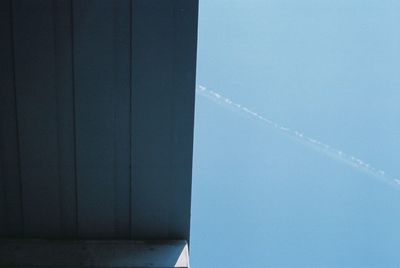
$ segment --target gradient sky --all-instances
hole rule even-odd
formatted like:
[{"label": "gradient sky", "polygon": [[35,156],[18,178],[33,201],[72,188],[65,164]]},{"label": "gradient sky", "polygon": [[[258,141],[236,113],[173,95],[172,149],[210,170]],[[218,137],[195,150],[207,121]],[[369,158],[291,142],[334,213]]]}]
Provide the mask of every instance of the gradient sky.
[{"label": "gradient sky", "polygon": [[[400,24],[400,1],[389,0],[200,0],[197,83],[218,92],[266,117],[361,159],[395,177],[400,177],[400,36],[398,28]],[[369,175],[333,159],[262,124],[197,94],[196,102],[191,239],[191,264],[192,268],[215,267],[397,267],[400,263],[400,192]]]}]

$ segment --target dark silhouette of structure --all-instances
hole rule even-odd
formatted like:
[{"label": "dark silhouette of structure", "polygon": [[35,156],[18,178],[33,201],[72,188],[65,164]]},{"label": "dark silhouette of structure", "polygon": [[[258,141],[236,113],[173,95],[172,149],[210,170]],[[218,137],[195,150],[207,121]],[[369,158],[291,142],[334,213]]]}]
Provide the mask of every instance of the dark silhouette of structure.
[{"label": "dark silhouette of structure", "polygon": [[[0,2],[0,107],[1,111],[0,146],[0,257],[0,267],[17,265],[23,250],[31,252],[24,265],[46,266],[38,256],[57,247],[57,243],[79,257],[86,254],[75,247],[81,243],[94,252],[107,252],[105,242],[89,246],[87,241],[73,242],[67,241],[92,239],[133,240],[128,246],[121,241],[111,245],[118,256],[118,247],[126,251],[154,251],[167,245],[175,249],[168,262],[159,264],[172,265],[177,247],[187,249],[184,242],[153,242],[147,248],[137,240],[189,240],[192,158],[198,1],[194,0],[12,0]],[[82,265],[105,265],[105,260],[78,258]],[[51,238],[51,244],[34,244],[36,240],[15,240],[15,239]],[[54,258],[52,265],[64,265],[62,258],[55,253]],[[128,263],[122,264],[133,268],[144,263]]]}]

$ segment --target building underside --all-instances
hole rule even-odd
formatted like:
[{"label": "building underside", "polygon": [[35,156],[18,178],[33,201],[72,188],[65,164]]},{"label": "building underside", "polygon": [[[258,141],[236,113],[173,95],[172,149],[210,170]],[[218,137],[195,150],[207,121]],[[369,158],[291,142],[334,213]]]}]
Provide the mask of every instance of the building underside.
[{"label": "building underside", "polygon": [[0,88],[0,147],[0,267],[188,267],[188,242],[190,231],[191,185],[198,0],[37,0],[0,1]]}]

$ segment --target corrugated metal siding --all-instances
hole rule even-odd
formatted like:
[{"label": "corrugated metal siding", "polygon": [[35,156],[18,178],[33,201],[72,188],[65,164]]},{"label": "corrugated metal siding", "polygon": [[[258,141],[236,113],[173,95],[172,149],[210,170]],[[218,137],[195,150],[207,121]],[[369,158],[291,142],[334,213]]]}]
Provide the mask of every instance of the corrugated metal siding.
[{"label": "corrugated metal siding", "polygon": [[13,1],[0,1],[0,36],[1,78],[0,103],[1,107],[0,152],[1,161],[0,180],[0,235],[4,237],[68,237],[160,239],[165,238],[188,239],[189,234],[194,97],[197,26],[197,1],[175,0],[120,0],[116,1],[17,0]]}]

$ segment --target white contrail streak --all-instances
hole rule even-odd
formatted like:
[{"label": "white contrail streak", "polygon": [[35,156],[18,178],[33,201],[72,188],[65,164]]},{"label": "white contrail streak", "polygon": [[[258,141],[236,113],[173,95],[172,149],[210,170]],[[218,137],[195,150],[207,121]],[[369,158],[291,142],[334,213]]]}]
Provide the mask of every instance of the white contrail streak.
[{"label": "white contrail streak", "polygon": [[269,127],[278,131],[302,143],[307,145],[313,149],[335,160],[343,163],[357,170],[367,174],[399,190],[400,190],[400,179],[389,175],[384,171],[376,168],[362,160],[343,151],[335,148],[316,139],[307,136],[301,132],[296,130],[293,130],[277,123],[226,97],[199,84],[196,88],[196,92],[200,95],[207,98],[212,101],[216,102],[217,104],[225,106],[243,114],[247,115]]}]

